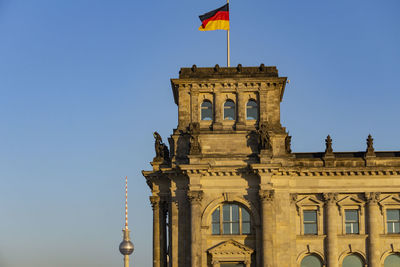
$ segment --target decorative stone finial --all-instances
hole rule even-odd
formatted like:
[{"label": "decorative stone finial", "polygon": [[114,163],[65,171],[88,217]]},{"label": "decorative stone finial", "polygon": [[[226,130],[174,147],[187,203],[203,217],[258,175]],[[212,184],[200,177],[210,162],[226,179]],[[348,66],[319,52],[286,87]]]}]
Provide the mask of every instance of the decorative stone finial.
[{"label": "decorative stone finial", "polygon": [[369,133],[367,140],[366,138],[367,148],[366,152],[367,156],[375,156],[375,154],[373,144],[373,139],[371,135]]},{"label": "decorative stone finial", "polygon": [[262,73],[265,69],[265,65],[262,63],[259,68]]},{"label": "decorative stone finial", "polygon": [[191,72],[196,72],[197,70],[197,66],[194,64],[191,69],[193,71]]},{"label": "decorative stone finial", "polygon": [[237,65],[237,70],[239,73],[242,72],[242,65],[240,64]]},{"label": "decorative stone finial", "polygon": [[332,140],[329,134],[325,140],[326,146],[325,154],[333,154],[332,144]]},{"label": "decorative stone finial", "polygon": [[215,72],[219,72],[220,66],[219,68],[219,64],[216,64],[214,68],[214,69]]}]

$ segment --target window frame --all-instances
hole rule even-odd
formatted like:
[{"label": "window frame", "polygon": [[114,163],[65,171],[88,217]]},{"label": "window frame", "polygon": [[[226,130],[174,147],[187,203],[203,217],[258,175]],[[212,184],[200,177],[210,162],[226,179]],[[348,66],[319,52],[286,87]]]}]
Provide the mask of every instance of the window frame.
[{"label": "window frame", "polygon": [[[319,229],[318,224],[318,210],[316,209],[303,209],[302,212],[302,223],[303,235],[312,236],[318,235]],[[314,212],[315,214],[315,221],[305,221],[305,212]],[[312,224],[314,225],[315,223],[316,232],[314,233],[306,233],[306,224],[310,225]]]},{"label": "window frame", "polygon": [[[391,208],[386,208],[384,213],[385,215],[385,225],[386,233],[390,235],[396,234],[400,234],[400,208],[389,207]],[[394,210],[398,211],[399,215],[399,219],[394,221],[391,221],[389,222],[387,214],[388,212],[388,210]],[[399,228],[398,232],[389,232],[389,229],[388,224],[391,223],[394,225],[396,222],[399,226]]]},{"label": "window frame", "polygon": [[[250,98],[246,103],[245,109],[246,111],[245,117],[246,121],[258,121],[259,119],[259,105],[258,101],[252,98]],[[256,112],[256,118],[254,119],[249,119],[248,116],[248,112],[249,106],[248,106],[250,102],[253,102],[257,105],[255,106]],[[253,106],[252,108],[254,108]]]},{"label": "window frame", "polygon": [[[366,228],[365,221],[365,201],[362,199],[356,194],[343,194],[340,199],[337,203],[339,207],[339,214],[341,218],[342,222],[341,234],[344,235],[361,235],[365,234],[365,226]],[[346,210],[357,210],[358,212],[358,225],[359,229],[358,234],[354,233],[347,233],[346,230]]]},{"label": "window frame", "polygon": [[[345,210],[344,208],[344,234],[349,235],[359,235],[360,233],[360,213],[359,209],[346,208]],[[357,221],[347,221],[346,216],[346,212],[348,212],[349,211],[353,211],[357,212]],[[348,223],[351,224],[352,232],[350,233],[347,232],[347,225]],[[353,232],[353,225],[356,224],[357,224],[358,231],[357,233]]]},{"label": "window frame", "polygon": [[[240,235],[244,236],[253,234],[252,223],[252,217],[250,212],[247,207],[246,207],[241,204],[240,204],[233,202],[224,202],[219,204],[215,207],[211,213],[211,235],[216,236],[229,236]],[[215,212],[219,209],[219,233],[214,235],[213,230],[213,225],[218,223],[218,222],[214,222],[213,217],[214,212]],[[223,207],[229,205],[230,207],[230,221],[224,221],[223,214]],[[238,207],[238,220],[236,221],[232,221],[232,206],[235,206],[234,205]],[[250,223],[249,232],[250,233],[243,233],[243,223]],[[249,221],[243,221],[242,210],[244,209],[249,215]],[[239,225],[239,229],[238,233],[233,233],[232,228],[232,227],[234,223],[238,223]],[[230,226],[230,233],[224,233],[224,223],[228,223]]]},{"label": "window frame", "polygon": [[303,236],[307,236],[312,237],[316,235],[312,234],[304,234],[304,226],[303,211],[311,210],[315,210],[317,211],[317,236],[323,236],[323,227],[324,208],[323,210],[324,202],[319,200],[315,194],[307,194],[305,195],[300,195],[296,197],[295,207],[297,212],[296,229],[297,234]]},{"label": "window frame", "polygon": [[[223,121],[236,121],[237,119],[237,111],[236,102],[233,100],[229,98],[228,99],[227,98],[223,104],[223,108],[222,106],[223,111],[222,118],[223,116]],[[233,108],[233,119],[227,119],[225,116],[225,112],[226,114],[225,110],[226,106],[224,106],[228,103],[233,103],[233,106],[230,106],[230,108]]]},{"label": "window frame", "polygon": [[[210,122],[214,121],[214,111],[213,102],[210,100],[206,98],[201,102],[200,107],[200,121],[205,122]],[[206,103],[210,103],[211,107],[210,109],[211,111],[211,119],[203,119],[203,110],[208,110],[208,108],[203,108],[203,104],[205,104]]]}]

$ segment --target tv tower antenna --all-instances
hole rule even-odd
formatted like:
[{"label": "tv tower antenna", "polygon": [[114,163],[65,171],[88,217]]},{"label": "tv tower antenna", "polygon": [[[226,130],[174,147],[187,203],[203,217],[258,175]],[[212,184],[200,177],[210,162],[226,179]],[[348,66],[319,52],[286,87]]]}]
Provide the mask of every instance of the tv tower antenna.
[{"label": "tv tower antenna", "polygon": [[125,182],[125,228],[121,231],[123,231],[123,240],[120,244],[119,246],[119,250],[124,257],[124,267],[129,267],[129,255],[133,253],[134,249],[134,245],[133,244],[130,240],[130,231],[128,228],[128,182],[127,177],[126,175]]}]

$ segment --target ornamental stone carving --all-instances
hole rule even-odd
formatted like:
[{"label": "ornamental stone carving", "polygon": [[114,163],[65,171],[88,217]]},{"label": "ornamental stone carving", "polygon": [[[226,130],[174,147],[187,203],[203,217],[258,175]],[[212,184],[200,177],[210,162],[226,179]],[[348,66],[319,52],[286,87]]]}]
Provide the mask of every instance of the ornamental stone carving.
[{"label": "ornamental stone carving", "polygon": [[190,155],[197,155],[201,153],[201,149],[199,141],[200,125],[199,123],[190,123],[188,132],[190,136]]},{"label": "ornamental stone carving", "polygon": [[259,136],[259,146],[260,150],[268,150],[272,149],[271,143],[270,141],[270,137],[268,133],[268,127],[266,124],[262,124],[261,123],[259,131],[258,129],[257,132]]},{"label": "ornamental stone carving", "polygon": [[365,194],[366,200],[367,200],[369,204],[376,204],[378,203],[380,199],[380,194],[382,193],[378,192],[366,192]]},{"label": "ornamental stone carving", "polygon": [[189,201],[193,204],[198,204],[202,201],[203,197],[203,191],[199,190],[195,190],[191,191],[188,191],[187,194]]},{"label": "ornamental stone carving", "polygon": [[333,205],[331,204],[336,204],[338,200],[338,193],[324,193],[323,196],[324,199],[326,204],[329,205],[329,204]]},{"label": "ornamental stone carving", "polygon": [[261,201],[265,203],[266,202],[272,202],[274,199],[274,190],[260,190],[259,193]]},{"label": "ornamental stone carving", "polygon": [[155,208],[159,208],[160,201],[160,197],[158,196],[150,196],[150,200],[153,211]]}]

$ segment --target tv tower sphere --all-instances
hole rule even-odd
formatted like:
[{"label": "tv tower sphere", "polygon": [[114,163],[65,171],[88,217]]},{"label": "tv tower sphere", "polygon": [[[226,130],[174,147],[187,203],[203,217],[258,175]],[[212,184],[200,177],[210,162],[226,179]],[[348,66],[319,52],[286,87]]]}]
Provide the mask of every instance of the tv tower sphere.
[{"label": "tv tower sphere", "polygon": [[[119,247],[119,251],[120,251],[122,255],[128,255],[132,254],[134,250],[134,246],[132,242],[129,240],[124,239],[120,244]],[[123,230],[124,232],[124,237],[125,235],[125,230]],[[129,236],[129,232],[128,230],[128,234]]]}]

